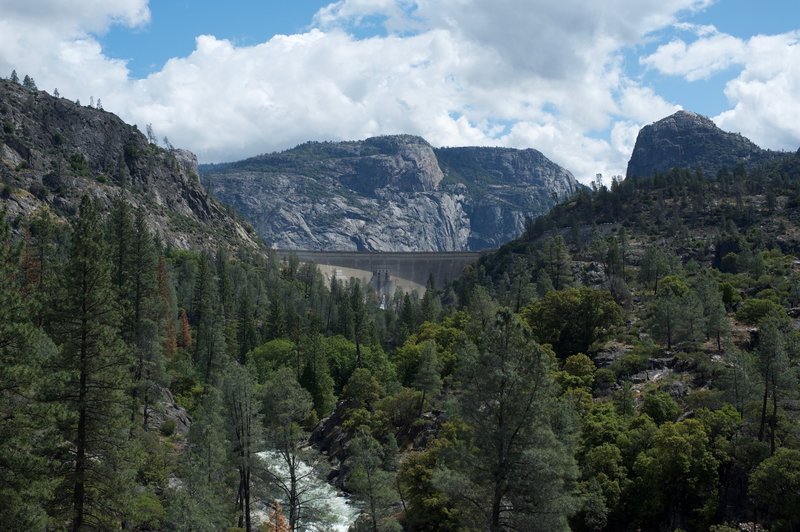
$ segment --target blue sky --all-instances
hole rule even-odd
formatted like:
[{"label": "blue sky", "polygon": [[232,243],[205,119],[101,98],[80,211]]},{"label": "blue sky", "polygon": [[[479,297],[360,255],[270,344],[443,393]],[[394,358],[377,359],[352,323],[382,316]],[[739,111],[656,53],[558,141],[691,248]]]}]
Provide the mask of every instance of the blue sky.
[{"label": "blue sky", "polygon": [[107,33],[97,36],[106,54],[119,59],[126,59],[132,76],[141,78],[161,69],[168,59],[188,55],[194,49],[196,36],[208,33],[222,39],[227,39],[240,46],[251,46],[268,40],[276,34],[292,34],[304,32],[311,24],[314,14],[330,2],[309,0],[279,1],[227,0],[223,2],[204,0],[150,0],[149,5],[152,20],[147,25],[133,29],[119,25],[112,26]]},{"label": "blue sky", "polygon": [[225,161],[287,148],[307,140],[357,139],[380,134],[409,133],[421,135],[435,145],[495,145],[536,148],[586,182],[596,173],[623,174],[639,128],[682,108],[708,115],[723,129],[740,132],[766,148],[794,150],[800,145],[800,2],[785,0],[558,0],[398,0],[280,1],[86,0],[70,6],[60,0],[0,0],[0,74],[13,68],[33,76],[41,88],[86,103],[102,98],[104,108],[141,127],[149,124],[173,144],[193,150],[203,162]]}]

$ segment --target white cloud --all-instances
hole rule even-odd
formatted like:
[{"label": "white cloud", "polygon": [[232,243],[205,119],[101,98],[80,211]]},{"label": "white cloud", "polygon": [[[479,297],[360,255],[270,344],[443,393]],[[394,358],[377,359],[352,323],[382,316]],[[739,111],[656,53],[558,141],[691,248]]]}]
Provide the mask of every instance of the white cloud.
[{"label": "white cloud", "polygon": [[682,77],[689,81],[705,79],[730,67],[737,66],[740,70],[736,77],[726,82],[724,93],[732,107],[713,119],[723,129],[740,132],[761,146],[777,149],[796,149],[800,141],[800,83],[800,31],[769,36],[757,35],[746,40],[718,32],[714,27],[685,25],[681,28],[695,32],[697,38],[689,44],[682,40],[674,40],[657,48],[653,54],[642,59],[642,63],[665,74]]},{"label": "white cloud", "polygon": [[667,44],[659,46],[654,53],[639,60],[644,65],[669,75],[684,77],[688,81],[694,81],[707,78],[736,64],[740,64],[745,60],[747,53],[747,45],[742,40],[727,34],[720,33],[712,26],[697,26],[682,24],[680,29],[692,29],[700,38],[689,44],[680,39],[673,40]]},{"label": "white cloud", "polygon": [[800,31],[774,36],[756,36],[747,41],[747,55],[742,72],[737,77],[726,84],[725,94],[733,107],[714,118],[716,123],[724,129],[741,132],[760,145],[778,149],[795,150],[800,146],[800,67]]},{"label": "white cloud", "polygon": [[35,1],[0,0],[0,72],[7,76],[13,68],[21,75],[31,74],[41,88],[51,91],[57,86],[62,94],[88,101],[90,95],[110,95],[128,86],[128,71],[123,61],[109,59],[103,56],[100,44],[92,35],[104,32],[114,23],[133,27],[147,24],[150,16],[147,0],[85,0],[81,2],[62,0],[39,0]]},{"label": "white cloud", "polygon": [[[478,144],[535,147],[586,180],[599,171],[622,173],[630,153],[618,152],[619,143],[596,137],[619,115],[636,124],[658,118],[655,113],[676,108],[648,90],[625,78],[616,55],[620,48],[641,39],[646,33],[673,23],[678,11],[703,8],[708,2],[700,0],[612,0],[602,5],[583,1],[505,0],[489,3],[476,0],[342,0],[319,11],[314,19],[318,28],[301,35],[274,38],[256,47],[238,47],[208,35],[200,38],[192,55],[170,61],[161,72],[137,83],[129,116],[141,123],[152,122],[157,131],[168,134],[174,143],[187,144],[205,160],[229,159],[285,148],[308,139],[361,138],[375,134],[404,132],[420,134],[436,145]],[[374,24],[377,19],[385,23],[388,35],[364,39],[354,38],[350,32],[361,25]]]},{"label": "white cloud", "polygon": [[[623,174],[639,127],[679,108],[625,74],[620,51],[677,22],[682,13],[705,8],[710,0],[609,0],[605,2],[528,0],[341,0],[318,11],[311,29],[301,34],[278,36],[256,46],[238,46],[210,35],[199,36],[191,55],[170,59],[161,70],[143,79],[131,79],[124,62],[107,58],[92,34],[107,30],[110,24],[141,25],[149,20],[146,0],[95,0],[82,4],[61,27],[54,20],[69,2],[49,0],[40,13],[17,2],[0,1],[0,8],[13,5],[0,21],[0,69],[16,66],[20,73],[30,72],[42,88],[58,87],[62,95],[73,98],[101,97],[106,108],[141,126],[152,123],[159,136],[168,135],[173,143],[196,151],[203,161],[230,160],[289,147],[306,140],[355,139],[380,134],[409,133],[422,135],[435,145],[498,145],[536,148],[587,182],[596,173]],[[669,64],[684,76],[703,68],[681,66],[705,49],[692,44],[669,55],[668,48],[648,67],[666,69]],[[729,98],[756,99],[756,82],[764,77],[753,70],[737,86],[729,85]],[[685,27],[707,41],[720,36],[710,28]],[[376,37],[355,37],[364,26]],[[737,124],[742,115],[719,118]],[[373,31],[381,23],[386,31]]]},{"label": "white cloud", "polygon": [[650,123],[678,111],[682,107],[668,102],[654,92],[652,88],[644,87],[635,84],[631,84],[623,88],[619,97],[619,103],[620,115],[627,117],[639,123]]},{"label": "white cloud", "polygon": [[93,32],[104,32],[113,22],[131,26],[136,26],[146,23],[151,19],[147,0],[82,0],[78,2],[67,0],[0,0],[0,10],[5,20],[12,20],[16,23],[44,28],[51,32],[64,36],[88,31]]}]

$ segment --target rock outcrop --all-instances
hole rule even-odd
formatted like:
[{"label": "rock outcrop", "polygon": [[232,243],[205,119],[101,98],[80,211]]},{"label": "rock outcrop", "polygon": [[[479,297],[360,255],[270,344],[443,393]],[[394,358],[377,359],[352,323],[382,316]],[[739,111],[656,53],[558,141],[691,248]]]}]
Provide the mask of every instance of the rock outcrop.
[{"label": "rock outcrop", "polygon": [[249,225],[233,218],[222,205],[212,198],[200,184],[196,156],[185,150],[160,148],[150,142],[136,127],[126,124],[114,114],[49,95],[42,91],[31,90],[7,80],[0,80],[0,177],[3,189],[0,204],[11,218],[28,216],[40,209],[48,209],[55,217],[67,219],[75,213],[82,196],[88,194],[107,208],[114,197],[121,195],[135,207],[144,207],[149,228],[165,243],[181,249],[261,247],[260,239]]},{"label": "rock outcrop", "polygon": [[577,190],[579,185],[571,174],[536,151],[493,148],[457,148],[435,149],[422,138],[408,135],[395,135],[348,142],[309,142],[283,152],[258,156],[240,162],[200,167],[204,182],[220,200],[234,208],[252,222],[258,232],[271,246],[284,249],[402,251],[455,251],[493,248],[518,236],[523,231],[526,217],[534,218]]},{"label": "rock outcrop", "polygon": [[632,155],[627,168],[627,177],[642,177],[651,176],[658,172],[666,172],[674,168],[683,168],[702,171],[705,176],[714,178],[723,167],[732,170],[740,163],[749,168],[780,156],[779,153],[763,149],[739,134],[726,132],[719,128],[708,118],[692,112],[678,111],[672,115],[642,128],[638,135]]}]

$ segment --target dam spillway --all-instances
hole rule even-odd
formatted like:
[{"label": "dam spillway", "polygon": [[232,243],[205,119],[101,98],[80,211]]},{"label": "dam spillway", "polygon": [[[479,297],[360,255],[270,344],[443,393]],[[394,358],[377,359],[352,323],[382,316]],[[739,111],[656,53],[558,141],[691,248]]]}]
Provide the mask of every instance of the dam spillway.
[{"label": "dam spillway", "polygon": [[436,287],[440,287],[462,275],[465,267],[473,263],[490,251],[470,252],[389,252],[345,251],[274,250],[279,258],[284,259],[293,254],[302,262],[311,262],[318,265],[344,269],[348,271],[362,271],[371,277],[379,272],[388,272],[392,279],[400,282],[408,280],[409,286],[424,288],[429,278],[433,278]]}]

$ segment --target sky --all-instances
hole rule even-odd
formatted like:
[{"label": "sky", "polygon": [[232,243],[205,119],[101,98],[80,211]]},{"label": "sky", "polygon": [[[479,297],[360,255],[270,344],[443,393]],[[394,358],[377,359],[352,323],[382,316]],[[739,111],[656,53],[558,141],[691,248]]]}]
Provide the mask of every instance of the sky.
[{"label": "sky", "polygon": [[404,133],[421,135],[435,146],[485,145],[537,149],[587,183],[598,173],[623,176],[639,129],[682,108],[711,117],[721,128],[743,134],[764,148],[795,151],[800,145],[800,3],[796,0],[487,0],[274,0],[213,2],[206,0],[0,0],[0,76],[9,77],[11,70],[32,76],[40,89],[88,104],[101,98],[103,108],[144,129],[150,123],[157,136],[196,153],[201,162],[222,162],[285,149],[309,140],[355,140],[377,135]]}]

